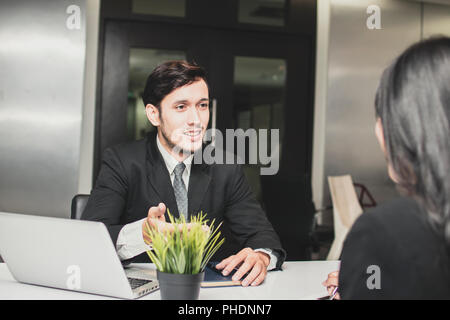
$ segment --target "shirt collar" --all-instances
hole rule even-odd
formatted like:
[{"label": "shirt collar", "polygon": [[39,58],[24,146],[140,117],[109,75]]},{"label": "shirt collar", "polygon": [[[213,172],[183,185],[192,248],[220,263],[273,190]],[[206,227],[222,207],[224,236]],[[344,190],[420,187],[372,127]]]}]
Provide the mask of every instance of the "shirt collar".
[{"label": "shirt collar", "polygon": [[[174,170],[176,165],[179,163],[164,147],[161,143],[157,134],[156,137],[157,146],[162,156],[168,170],[170,174],[172,174]],[[192,163],[193,155],[188,156],[183,162],[185,164],[187,173],[190,174],[190,171]]]}]

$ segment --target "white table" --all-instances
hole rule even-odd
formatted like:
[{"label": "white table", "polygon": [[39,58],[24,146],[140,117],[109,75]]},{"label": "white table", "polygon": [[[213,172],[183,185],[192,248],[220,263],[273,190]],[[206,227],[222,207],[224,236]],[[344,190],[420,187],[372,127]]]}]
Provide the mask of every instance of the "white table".
[{"label": "white table", "polygon": [[[283,271],[272,271],[268,273],[263,284],[256,287],[238,287],[204,288],[200,290],[200,300],[296,300],[315,299],[322,296],[327,295],[327,291],[321,284],[327,277],[328,273],[338,270],[339,266],[339,261],[299,261],[297,262],[285,262],[283,265]],[[0,300],[16,299],[21,300],[37,299],[52,300],[80,300],[113,299],[113,298],[90,294],[75,292],[20,283],[14,280],[5,263],[0,263]],[[160,292],[159,290],[140,298],[143,300],[160,300]],[[132,264],[132,266],[149,269],[152,273],[155,269],[154,264]]]}]

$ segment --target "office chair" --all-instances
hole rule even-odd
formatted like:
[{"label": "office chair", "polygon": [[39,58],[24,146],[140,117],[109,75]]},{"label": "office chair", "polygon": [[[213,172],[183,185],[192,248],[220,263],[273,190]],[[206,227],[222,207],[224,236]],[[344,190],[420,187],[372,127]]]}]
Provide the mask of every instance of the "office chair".
[{"label": "office chair", "polygon": [[[354,183],[355,189],[359,189],[357,191],[358,195],[358,199],[360,204],[363,209],[366,208],[376,207],[377,203],[374,198],[365,185],[358,183]],[[367,199],[367,201],[364,200]]]},{"label": "office chair", "polygon": [[89,194],[78,194],[73,197],[71,207],[71,219],[75,219],[79,220],[85,208],[89,198]]},{"label": "office chair", "polygon": [[342,249],[343,243],[351,227],[355,221],[363,211],[357,196],[352,179],[350,175],[345,175],[343,176],[329,176],[328,179],[329,185],[333,206],[334,231],[335,235],[334,240],[326,260],[339,260]]}]

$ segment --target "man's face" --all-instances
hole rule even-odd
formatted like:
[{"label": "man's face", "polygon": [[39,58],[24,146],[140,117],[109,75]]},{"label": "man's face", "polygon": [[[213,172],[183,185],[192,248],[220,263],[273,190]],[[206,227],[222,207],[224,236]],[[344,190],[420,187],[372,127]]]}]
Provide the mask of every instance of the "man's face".
[{"label": "man's face", "polygon": [[192,83],[176,89],[169,94],[160,102],[160,111],[154,105],[147,105],[146,110],[148,118],[153,125],[158,127],[158,135],[161,142],[168,151],[178,153],[182,152],[189,154],[201,148],[202,140],[209,122],[209,94],[207,85],[203,79],[201,79]]}]

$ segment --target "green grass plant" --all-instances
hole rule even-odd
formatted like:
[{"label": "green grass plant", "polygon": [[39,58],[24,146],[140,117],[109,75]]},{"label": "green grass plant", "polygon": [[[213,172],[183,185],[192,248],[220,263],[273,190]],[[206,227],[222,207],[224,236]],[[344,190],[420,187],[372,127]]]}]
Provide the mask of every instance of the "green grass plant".
[{"label": "green grass plant", "polygon": [[224,242],[224,238],[219,240],[221,233],[219,230],[221,223],[215,229],[214,224],[215,220],[208,226],[209,220],[206,219],[206,214],[201,213],[191,217],[189,224],[185,217],[175,218],[168,212],[170,222],[175,227],[173,231],[167,231],[161,232],[155,228],[150,227],[146,224],[146,231],[148,236],[151,241],[152,250],[147,251],[147,254],[160,272],[179,274],[195,274],[203,272],[208,262]]}]

